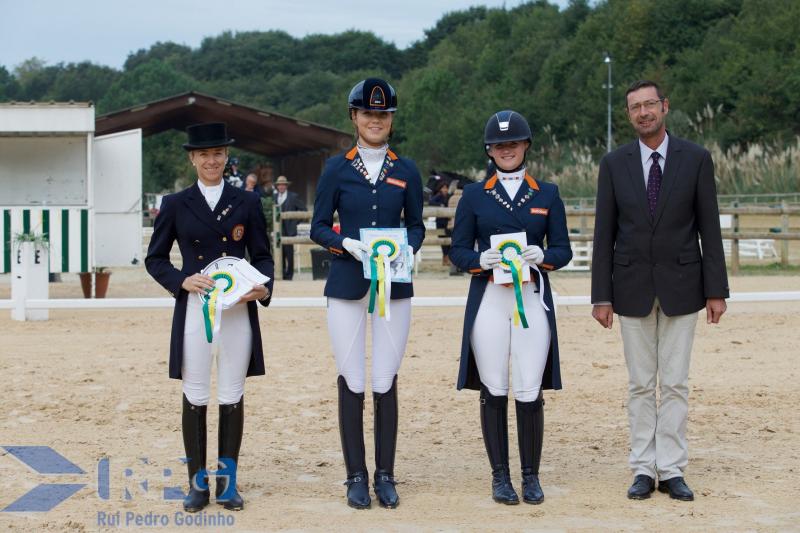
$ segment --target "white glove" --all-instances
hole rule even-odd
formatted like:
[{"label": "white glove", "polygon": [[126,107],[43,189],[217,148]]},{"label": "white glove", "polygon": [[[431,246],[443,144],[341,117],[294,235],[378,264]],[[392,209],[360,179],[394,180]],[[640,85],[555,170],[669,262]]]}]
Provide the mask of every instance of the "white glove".
[{"label": "white glove", "polygon": [[490,270],[500,265],[502,256],[500,252],[496,249],[490,248],[481,253],[479,261],[480,265],[483,270]]},{"label": "white glove", "polygon": [[409,270],[412,270],[414,266],[415,260],[415,253],[414,248],[410,245],[408,245],[408,249],[410,250],[410,259]]},{"label": "white glove", "polygon": [[543,250],[539,247],[535,245],[528,245],[523,249],[522,253],[522,257],[526,262],[530,264],[534,264],[538,265],[542,263],[544,258],[544,254]]},{"label": "white glove", "polygon": [[367,257],[371,254],[371,250],[369,246],[362,241],[348,238],[344,238],[343,242],[343,246],[354,258],[360,262],[364,259],[364,253],[366,253]]}]

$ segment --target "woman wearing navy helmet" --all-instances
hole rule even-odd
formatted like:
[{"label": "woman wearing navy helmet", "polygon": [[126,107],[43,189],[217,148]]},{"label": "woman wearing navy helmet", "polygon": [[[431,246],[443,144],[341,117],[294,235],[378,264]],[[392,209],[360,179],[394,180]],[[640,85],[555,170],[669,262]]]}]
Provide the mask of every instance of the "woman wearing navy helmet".
[{"label": "woman wearing navy helmet", "polygon": [[[365,455],[363,429],[367,314],[370,280],[364,278],[361,261],[371,251],[368,245],[359,240],[361,228],[406,228],[409,247],[418,251],[424,238],[422,182],[414,161],[399,157],[387,146],[398,101],[394,88],[382,79],[368,78],[355,85],[349,94],[349,112],[356,134],[356,144],[348,153],[328,159],[318,184],[311,228],[311,239],[334,253],[324,293],[328,298],[328,326],[338,373],[339,428],[347,476],[347,502],[352,507],[363,509],[371,506]],[[375,461],[374,490],[381,507],[395,508],[399,502],[394,479],[394,463],[398,422],[397,375],[405,349],[410,323],[413,288],[410,283],[391,283],[391,320],[372,314],[372,384],[374,415]],[[341,234],[332,230],[335,212],[339,215]]]},{"label": "woman wearing navy helmet", "polygon": [[[572,257],[563,203],[554,184],[537,181],[526,172],[525,156],[533,138],[527,120],[518,113],[507,110],[492,115],[486,124],[484,142],[486,152],[497,170],[483,182],[467,185],[457,209],[450,253],[451,261],[461,269],[472,274],[463,329],[458,388],[480,389],[480,417],[484,441],[492,470],[492,488],[494,501],[505,504],[518,504],[519,499],[511,481],[509,469],[507,417],[508,413],[509,365],[511,361],[512,384],[515,400],[522,479],[523,501],[538,505],[544,498],[538,477],[543,438],[543,389],[561,389],[561,384],[554,307],[547,272],[565,266]],[[521,296],[518,300],[515,288],[493,283],[492,271],[505,260],[500,250],[490,247],[491,235],[526,232],[527,246],[521,249],[522,268],[530,268],[530,282],[519,284]],[[518,321],[520,306],[526,320]]]}]

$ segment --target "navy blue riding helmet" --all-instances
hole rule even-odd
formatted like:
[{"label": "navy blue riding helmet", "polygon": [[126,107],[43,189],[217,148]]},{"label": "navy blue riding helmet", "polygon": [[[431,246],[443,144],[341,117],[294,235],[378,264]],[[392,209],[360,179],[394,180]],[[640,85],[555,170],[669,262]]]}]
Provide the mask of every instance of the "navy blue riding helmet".
[{"label": "navy blue riding helmet", "polygon": [[348,99],[348,105],[349,109],[355,109],[394,112],[397,110],[397,95],[395,90],[389,83],[382,79],[376,78],[368,78],[357,83],[351,90]]}]

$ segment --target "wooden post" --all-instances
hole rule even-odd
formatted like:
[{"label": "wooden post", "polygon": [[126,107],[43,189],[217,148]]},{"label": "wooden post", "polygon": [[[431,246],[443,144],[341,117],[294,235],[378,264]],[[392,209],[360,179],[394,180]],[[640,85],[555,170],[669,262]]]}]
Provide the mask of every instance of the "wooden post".
[{"label": "wooden post", "polygon": [[[739,215],[737,211],[733,216],[732,230],[734,234],[731,245],[731,271],[734,276],[738,275],[739,271],[739,240],[736,234],[739,233]],[[733,201],[733,207],[738,208],[738,201]]]},{"label": "wooden post", "polygon": [[[781,229],[782,233],[789,233],[789,215],[787,210],[788,206],[788,202],[784,199],[781,203],[781,207],[783,211],[781,218]],[[786,268],[789,264],[789,240],[782,240],[781,245],[781,265]]]},{"label": "wooden post", "polygon": [[273,241],[274,245],[273,256],[275,267],[275,278],[277,279],[279,273],[281,273],[281,279],[282,277],[283,269],[282,254],[281,231],[281,221],[280,208],[276,201],[274,200],[272,208]]},{"label": "wooden post", "polygon": [[582,197],[579,201],[579,208],[581,213],[580,218],[580,234],[588,234],[588,229],[587,218],[584,212],[586,205],[586,201]]}]

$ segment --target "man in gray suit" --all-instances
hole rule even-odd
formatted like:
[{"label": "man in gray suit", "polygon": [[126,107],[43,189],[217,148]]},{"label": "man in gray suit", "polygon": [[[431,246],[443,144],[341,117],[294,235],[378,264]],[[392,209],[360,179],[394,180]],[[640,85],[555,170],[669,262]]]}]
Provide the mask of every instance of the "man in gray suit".
[{"label": "man in gray suit", "polygon": [[[637,81],[626,92],[626,111],[638,139],[606,155],[600,162],[596,208],[592,270],[592,316],[604,327],[611,329],[615,312],[619,317],[629,378],[630,465],[635,479],[627,494],[630,499],[648,499],[658,477],[658,489],[681,501],[694,498],[682,475],[688,462],[686,431],[688,408],[688,376],[690,357],[698,311],[705,306],[707,323],[717,323],[724,312],[729,291],[719,221],[713,162],[707,149],[668,134],[664,123],[670,103],[653,81]],[[660,387],[660,407],[656,401],[656,384]]]}]

